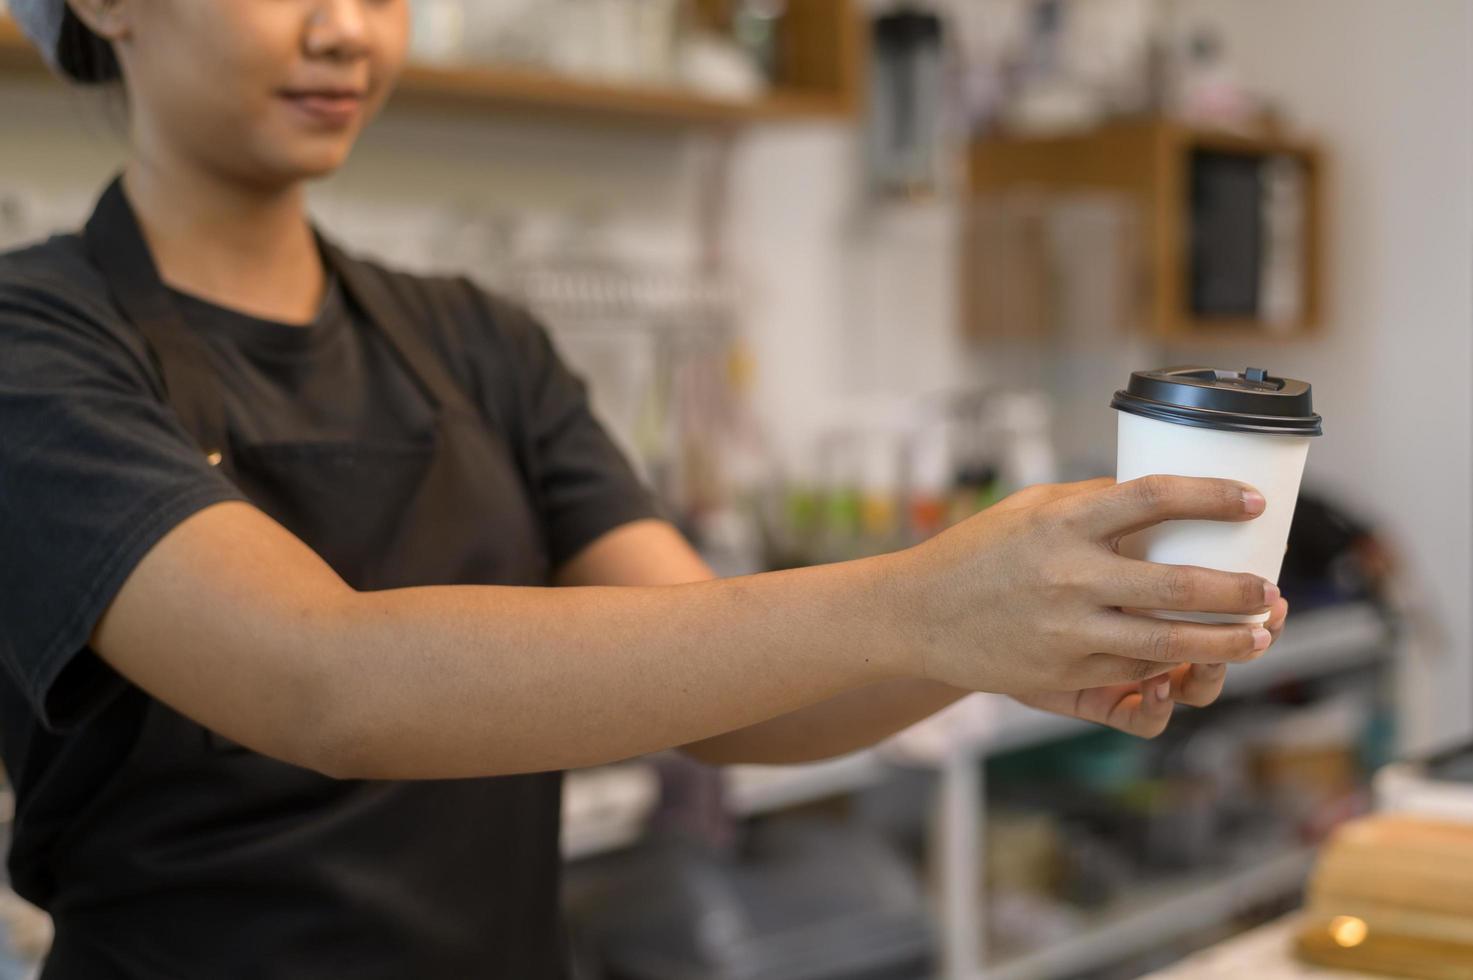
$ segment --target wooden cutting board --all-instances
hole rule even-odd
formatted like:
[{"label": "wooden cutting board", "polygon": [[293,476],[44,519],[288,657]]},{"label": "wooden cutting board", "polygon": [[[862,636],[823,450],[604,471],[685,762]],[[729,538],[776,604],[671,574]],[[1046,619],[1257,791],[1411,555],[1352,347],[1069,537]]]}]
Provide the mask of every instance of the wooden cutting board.
[{"label": "wooden cutting board", "polygon": [[1304,959],[1325,965],[1425,980],[1473,980],[1473,825],[1383,814],[1351,823],[1340,829],[1325,848],[1310,881],[1307,913],[1297,938],[1297,951]]}]

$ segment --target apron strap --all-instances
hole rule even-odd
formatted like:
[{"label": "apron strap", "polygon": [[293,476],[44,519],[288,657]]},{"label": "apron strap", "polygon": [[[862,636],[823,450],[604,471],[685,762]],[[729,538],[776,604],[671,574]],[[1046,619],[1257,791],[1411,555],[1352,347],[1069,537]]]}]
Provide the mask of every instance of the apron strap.
[{"label": "apron strap", "polygon": [[[481,430],[502,442],[516,464],[527,492],[540,513],[545,505],[535,460],[520,440],[491,426],[425,339],[411,326],[427,315],[426,311],[393,287],[388,279],[368,266],[351,258],[330,242],[319,236],[320,248],[350,295],[389,340],[433,404],[443,411],[453,410],[477,423]],[[518,415],[511,387],[503,385],[496,393],[499,398],[500,425],[511,426]]]},{"label": "apron strap", "polygon": [[187,328],[162,281],[119,177],[107,187],[85,228],[84,239],[92,260],[103,273],[112,297],[128,321],[138,329],[157,360],[171,406],[213,464],[229,463],[230,451],[224,407],[203,342]]},{"label": "apron strap", "polygon": [[388,339],[428,397],[441,410],[457,410],[475,418],[477,413],[461,386],[455,381],[443,362],[411,325],[424,318],[425,313],[394,289],[386,279],[361,262],[356,261],[319,235],[319,245],[327,261],[349,294]]}]

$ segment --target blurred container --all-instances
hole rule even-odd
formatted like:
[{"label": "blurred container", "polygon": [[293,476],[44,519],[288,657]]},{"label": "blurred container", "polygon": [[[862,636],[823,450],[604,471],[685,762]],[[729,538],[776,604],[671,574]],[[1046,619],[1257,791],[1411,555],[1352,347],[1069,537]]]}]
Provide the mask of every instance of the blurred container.
[{"label": "blurred container", "polygon": [[1473,742],[1455,746],[1424,759],[1406,761],[1384,767],[1376,775],[1374,783],[1377,807],[1388,812],[1415,814],[1473,825]]},{"label": "blurred container", "polygon": [[1283,811],[1292,814],[1307,832],[1326,822],[1321,817],[1358,792],[1362,774],[1359,745],[1372,714],[1371,706],[1358,694],[1346,692],[1311,705],[1300,705],[1254,734],[1251,751],[1251,767],[1258,785]]},{"label": "blurred container", "polygon": [[428,64],[452,64],[464,61],[467,53],[467,0],[417,0],[412,9],[409,55],[413,61]]},{"label": "blurred container", "polygon": [[872,184],[881,193],[931,197],[942,187],[945,143],[944,116],[945,26],[939,15],[908,5],[874,20],[869,129],[869,155]]},{"label": "blurred container", "polygon": [[789,0],[737,0],[732,15],[732,34],[738,45],[747,53],[769,82],[777,82],[780,72],[781,38],[782,20],[788,9]]}]

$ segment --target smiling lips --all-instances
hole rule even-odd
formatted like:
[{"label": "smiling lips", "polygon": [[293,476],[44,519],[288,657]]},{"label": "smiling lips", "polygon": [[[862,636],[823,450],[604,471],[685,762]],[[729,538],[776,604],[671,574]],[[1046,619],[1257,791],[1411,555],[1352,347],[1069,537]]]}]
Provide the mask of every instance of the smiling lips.
[{"label": "smiling lips", "polygon": [[321,125],[333,128],[345,127],[356,119],[365,101],[365,94],[362,90],[345,88],[316,88],[312,89],[283,90],[279,96],[309,119]]}]

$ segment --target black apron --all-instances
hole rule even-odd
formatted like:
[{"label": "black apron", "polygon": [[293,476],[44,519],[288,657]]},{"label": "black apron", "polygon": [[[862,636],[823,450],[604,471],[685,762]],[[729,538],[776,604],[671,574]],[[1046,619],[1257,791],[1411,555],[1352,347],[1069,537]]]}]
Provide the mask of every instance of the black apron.
[{"label": "black apron", "polygon": [[[458,781],[340,781],[256,754],[209,732],[131,686],[96,722],[112,738],[131,739],[122,763],[81,814],[57,854],[56,938],[44,980],[112,977],[228,980],[232,978],[563,978],[569,973],[558,906],[560,772]],[[434,431],[419,444],[241,446],[232,442],[208,350],[183,322],[153,263],[119,182],[105,192],[86,230],[86,242],[117,303],[157,356],[171,403],[206,455],[257,505],[312,547],[353,587],[362,591],[442,584],[548,585],[546,551],[522,463],[466,397],[411,321],[420,313],[383,278],[319,240],[329,266],[356,304],[388,339],[437,410]],[[520,501],[525,512],[490,523],[486,501]]]}]

